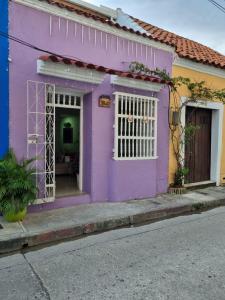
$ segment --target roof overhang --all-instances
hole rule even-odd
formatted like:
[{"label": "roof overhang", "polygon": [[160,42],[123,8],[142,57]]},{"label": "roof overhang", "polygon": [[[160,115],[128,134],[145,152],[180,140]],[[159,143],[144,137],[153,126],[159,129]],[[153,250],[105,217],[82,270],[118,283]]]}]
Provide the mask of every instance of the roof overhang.
[{"label": "roof overhang", "polygon": [[173,64],[176,66],[177,66],[185,68],[199,72],[222,78],[225,78],[225,69],[223,69],[212,66],[198,62],[195,62],[189,59],[188,59],[177,57],[174,62]]},{"label": "roof overhang", "polygon": [[61,56],[51,55],[44,55],[40,56],[37,62],[37,73],[39,74],[52,76],[61,78],[74,80],[96,84],[101,84],[104,79],[105,74],[114,75],[111,79],[111,83],[127,87],[152,91],[158,91],[165,85],[171,85],[171,83],[157,77],[144,74],[135,73],[119,70],[111,69],[106,67],[84,62],[76,59],[72,59]]},{"label": "roof overhang", "polygon": [[38,58],[37,63],[37,73],[42,75],[46,75],[56,77],[84,82],[95,84],[99,84],[103,82],[105,74],[106,73],[98,72],[99,71],[83,68],[81,68],[74,65],[67,65],[63,63],[57,63],[50,61],[44,61]]}]

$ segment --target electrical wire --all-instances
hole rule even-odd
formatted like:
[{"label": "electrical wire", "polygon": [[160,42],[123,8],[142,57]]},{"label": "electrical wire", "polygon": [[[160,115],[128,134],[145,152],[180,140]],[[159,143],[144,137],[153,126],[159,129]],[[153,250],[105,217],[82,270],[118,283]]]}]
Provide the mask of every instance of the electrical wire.
[{"label": "electrical wire", "polygon": [[223,12],[225,12],[225,7],[218,3],[217,1],[213,0],[207,0]]},{"label": "electrical wire", "polygon": [[0,36],[4,37],[16,42],[25,46],[33,49],[38,51],[42,51],[46,53],[62,57],[62,56],[59,55],[55,53],[48,50],[43,49],[29,43],[20,39],[5,33],[1,31],[0,32]]},{"label": "electrical wire", "polygon": [[[0,31],[0,37],[3,36],[1,37],[7,38],[22,45],[30,48],[34,50],[39,51],[52,55],[62,58],[68,58],[75,59],[81,61],[81,59],[74,57],[70,55],[63,55],[53,52],[49,50],[44,49],[31,44],[25,41],[11,35],[4,32]],[[85,63],[89,63],[91,62],[87,62]]]},{"label": "electrical wire", "polygon": [[221,11],[224,13],[225,13],[225,7],[220,4],[214,0],[208,0],[208,2],[209,2],[219,9]]}]

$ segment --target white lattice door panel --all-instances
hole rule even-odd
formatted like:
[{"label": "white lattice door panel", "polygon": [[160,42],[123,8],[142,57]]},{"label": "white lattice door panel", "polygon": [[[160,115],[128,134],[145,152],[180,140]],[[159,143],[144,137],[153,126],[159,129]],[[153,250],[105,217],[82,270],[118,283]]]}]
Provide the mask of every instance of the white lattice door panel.
[{"label": "white lattice door panel", "polygon": [[27,157],[29,158],[36,157],[37,159],[33,164],[35,171],[35,175],[36,185],[38,189],[37,200],[43,202],[47,202],[54,201],[55,197],[55,107],[54,103],[55,99],[55,85],[33,81],[28,81],[27,84]]}]

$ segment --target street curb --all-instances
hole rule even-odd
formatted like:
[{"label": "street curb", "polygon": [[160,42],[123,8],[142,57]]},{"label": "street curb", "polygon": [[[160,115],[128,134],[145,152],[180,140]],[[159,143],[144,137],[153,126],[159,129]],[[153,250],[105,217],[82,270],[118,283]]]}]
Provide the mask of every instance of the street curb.
[{"label": "street curb", "polygon": [[208,201],[204,201],[197,203],[192,204],[192,211],[201,211],[217,207],[225,205],[225,198],[221,198],[223,199],[216,199]]},{"label": "street curb", "polygon": [[225,205],[225,199],[215,199],[217,200],[200,201],[202,202],[181,205],[177,204],[169,206],[152,209],[146,212],[136,214],[128,216],[118,217],[101,220],[97,220],[96,222],[86,224],[76,225],[65,228],[58,228],[43,232],[22,234],[21,236],[3,240],[0,240],[0,254],[4,254],[21,250],[26,248],[50,244],[56,242],[61,242],[67,239],[78,238],[82,238],[90,234],[99,233],[118,228],[141,225],[162,220],[167,218],[171,218],[183,215],[189,213],[200,212],[220,206]]}]

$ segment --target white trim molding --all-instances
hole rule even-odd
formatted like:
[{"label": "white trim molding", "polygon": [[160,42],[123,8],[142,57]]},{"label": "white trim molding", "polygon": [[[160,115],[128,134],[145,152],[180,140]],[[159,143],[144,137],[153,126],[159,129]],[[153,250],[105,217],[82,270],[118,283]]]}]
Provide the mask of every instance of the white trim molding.
[{"label": "white trim molding", "polygon": [[38,10],[49,14],[64,18],[71,21],[77,22],[83,25],[94,28],[103,32],[110,34],[142,44],[148,46],[152,47],[172,53],[175,53],[175,48],[167,45],[136,34],[135,33],[127,32],[121,29],[117,29],[116,27],[111,26],[106,23],[102,23],[75,13],[58,7],[48,3],[35,0],[12,0],[15,2]]},{"label": "white trim molding", "polygon": [[188,59],[181,58],[177,57],[174,62],[174,65],[177,66],[182,67],[193,70],[199,72],[208,74],[214,76],[225,78],[225,68],[224,70],[222,69],[200,63],[195,62]]},{"label": "white trim molding", "polygon": [[[187,106],[202,108],[208,109],[212,110],[212,114],[211,135],[211,157],[210,180],[217,183],[216,184],[218,187],[220,184],[221,157],[222,153],[222,142],[223,120],[223,116],[224,106],[222,103],[216,102],[203,101],[199,101],[196,103],[188,103]],[[181,122],[183,126],[185,126],[186,120],[185,116],[186,114],[186,105],[182,108],[181,115]],[[181,102],[183,103],[185,102],[187,98],[185,97],[181,97]],[[185,156],[185,154],[183,150],[183,159]]]},{"label": "white trim molding", "polygon": [[57,77],[67,79],[80,81],[82,82],[86,82],[94,84],[98,84],[102,83],[104,79],[105,73],[99,72],[95,70],[91,70],[74,66],[75,65],[66,65],[63,63],[58,63],[46,61],[42,61],[41,59],[37,60],[37,73],[39,74]]},{"label": "white trim molding", "polygon": [[159,92],[164,86],[163,84],[150,82],[137,79],[126,78],[115,75],[111,75],[111,84],[122,86],[130,88],[138,89],[148,91]]}]

